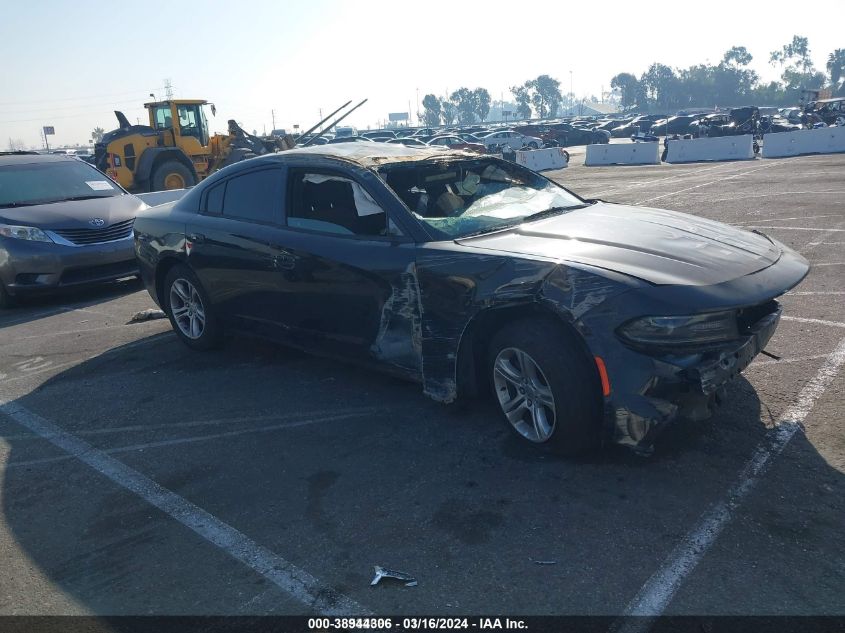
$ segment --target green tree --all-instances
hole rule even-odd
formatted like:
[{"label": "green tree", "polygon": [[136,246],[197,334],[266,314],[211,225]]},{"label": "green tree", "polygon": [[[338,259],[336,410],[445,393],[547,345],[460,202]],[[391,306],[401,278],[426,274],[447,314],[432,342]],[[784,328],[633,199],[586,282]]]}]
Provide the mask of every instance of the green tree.
[{"label": "green tree", "polygon": [[98,126],[91,132],[91,137],[94,142],[101,142],[102,138],[105,133],[104,129]]},{"label": "green tree", "polygon": [[782,69],[782,80],[788,92],[801,88],[821,87],[825,81],[825,77],[814,68],[807,38],[795,35],[791,41],[780,49],[770,53],[770,64],[774,66],[779,65]]},{"label": "green tree", "polygon": [[837,49],[829,55],[826,67],[828,71],[832,90],[838,95],[845,91],[845,49]]},{"label": "green tree", "polygon": [[620,105],[623,111],[631,109],[637,106],[641,90],[639,82],[633,74],[623,72],[618,74],[611,79],[611,88],[619,90],[620,96]]},{"label": "green tree", "polygon": [[518,118],[527,119],[531,117],[531,97],[527,85],[523,83],[523,85],[511,87],[510,90],[513,95],[516,102],[516,111]]},{"label": "green tree", "polygon": [[440,125],[442,114],[442,105],[440,99],[433,94],[428,94],[424,96],[422,103],[423,107],[423,120],[426,126],[432,127]]},{"label": "green tree", "polygon": [[475,122],[476,113],[475,93],[471,90],[465,87],[461,87],[452,93],[450,97],[450,101],[454,106],[458,119],[461,124],[470,124]]},{"label": "green tree", "polygon": [[734,46],[725,53],[722,62],[726,65],[733,64],[737,66],[747,66],[753,59],[753,57],[744,46]]},{"label": "green tree", "polygon": [[446,125],[451,125],[455,123],[458,113],[454,103],[444,96],[444,97],[440,99],[443,124]]},{"label": "green tree", "polygon": [[482,122],[486,119],[490,112],[491,100],[491,96],[487,90],[483,88],[475,88],[474,93],[475,113]]},{"label": "green tree", "polygon": [[562,97],[560,90],[560,82],[547,75],[540,75],[536,79],[530,80],[525,84],[531,94],[530,98],[535,110],[540,118],[554,117],[560,108]]},{"label": "green tree", "polygon": [[643,93],[647,104],[650,109],[668,112],[677,108],[679,104],[679,80],[672,68],[661,63],[653,63],[640,79],[643,89]]}]

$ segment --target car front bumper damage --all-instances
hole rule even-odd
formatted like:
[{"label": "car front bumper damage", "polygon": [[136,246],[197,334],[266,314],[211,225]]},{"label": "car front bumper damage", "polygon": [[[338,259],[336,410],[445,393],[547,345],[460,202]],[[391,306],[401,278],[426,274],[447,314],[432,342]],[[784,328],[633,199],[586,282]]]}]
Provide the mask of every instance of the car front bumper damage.
[{"label": "car front bumper damage", "polygon": [[697,422],[709,418],[723,397],[726,385],[743,371],[766,346],[776,330],[781,314],[781,307],[774,302],[773,310],[752,324],[741,339],[699,353],[680,355],[676,354],[652,355],[632,351],[616,361],[625,364],[627,389],[616,391],[606,400],[605,413],[613,442],[631,447],[639,452],[650,453],[655,439],[666,426],[676,418]]}]

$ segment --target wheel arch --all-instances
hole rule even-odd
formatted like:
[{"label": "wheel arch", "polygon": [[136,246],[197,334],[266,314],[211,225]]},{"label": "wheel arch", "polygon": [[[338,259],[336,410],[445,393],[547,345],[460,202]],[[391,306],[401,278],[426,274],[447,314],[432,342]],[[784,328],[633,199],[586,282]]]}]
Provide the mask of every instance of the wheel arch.
[{"label": "wheel arch", "polygon": [[456,368],[457,399],[463,400],[480,395],[489,387],[483,372],[489,342],[497,331],[506,325],[522,318],[540,318],[555,322],[577,343],[594,372],[595,382],[600,391],[600,378],[592,352],[582,334],[559,313],[537,302],[488,308],[475,314],[465,327],[458,345]]},{"label": "wheel arch", "polygon": [[165,310],[165,306],[164,283],[167,275],[174,266],[182,264],[187,265],[184,260],[172,255],[168,255],[160,260],[157,265],[155,271],[155,290],[159,305]]}]

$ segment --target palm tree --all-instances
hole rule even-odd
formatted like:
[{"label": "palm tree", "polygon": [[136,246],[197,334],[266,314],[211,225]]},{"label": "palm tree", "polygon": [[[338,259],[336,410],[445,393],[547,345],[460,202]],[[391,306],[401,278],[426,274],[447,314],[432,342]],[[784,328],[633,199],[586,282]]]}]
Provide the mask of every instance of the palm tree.
[{"label": "palm tree", "polygon": [[836,49],[834,52],[830,53],[826,66],[829,73],[832,89],[837,91],[841,80],[845,79],[845,49]]}]

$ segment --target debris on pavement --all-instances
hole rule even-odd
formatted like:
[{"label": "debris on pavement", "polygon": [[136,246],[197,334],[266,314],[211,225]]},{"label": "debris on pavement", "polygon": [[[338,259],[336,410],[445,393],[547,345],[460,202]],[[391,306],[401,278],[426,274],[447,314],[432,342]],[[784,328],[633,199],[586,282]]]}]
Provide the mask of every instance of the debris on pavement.
[{"label": "debris on pavement", "polygon": [[413,587],[418,585],[417,580],[412,576],[404,572],[387,569],[380,566],[375,566],[374,571],[375,575],[371,583],[371,586],[377,585],[383,578],[392,578],[404,582],[406,587]]},{"label": "debris on pavement", "polygon": [[529,562],[530,561],[537,565],[553,565],[557,564],[557,560],[536,560],[529,558]]},{"label": "debris on pavement", "polygon": [[128,323],[136,323],[166,318],[165,312],[159,309],[146,309],[134,314]]}]

